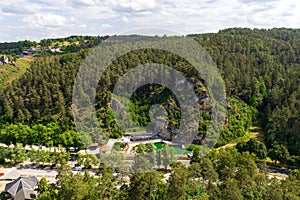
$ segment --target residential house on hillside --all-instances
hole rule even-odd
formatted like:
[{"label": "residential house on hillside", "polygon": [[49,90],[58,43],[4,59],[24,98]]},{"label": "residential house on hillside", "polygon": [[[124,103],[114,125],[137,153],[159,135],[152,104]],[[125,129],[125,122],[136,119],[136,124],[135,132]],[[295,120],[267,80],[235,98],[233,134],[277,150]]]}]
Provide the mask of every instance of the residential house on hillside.
[{"label": "residential house on hillside", "polygon": [[18,55],[20,56],[18,57],[22,57],[32,55],[32,52],[28,51],[24,51]]},{"label": "residential house on hillside", "polygon": [[104,145],[100,147],[99,148],[100,153],[104,153],[103,154],[109,153],[111,147],[107,145]]},{"label": "residential house on hillside", "polygon": [[53,48],[49,50],[54,53],[57,52],[61,52],[60,48]]},{"label": "residential house on hillside", "polygon": [[0,57],[0,65],[4,64],[8,64],[9,62],[9,60],[7,56],[4,55]]}]

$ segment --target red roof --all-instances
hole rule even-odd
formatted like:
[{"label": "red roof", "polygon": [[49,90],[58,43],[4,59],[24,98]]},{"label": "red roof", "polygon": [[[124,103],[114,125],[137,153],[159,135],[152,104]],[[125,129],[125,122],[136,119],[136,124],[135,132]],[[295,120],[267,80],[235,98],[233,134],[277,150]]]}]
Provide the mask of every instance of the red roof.
[{"label": "red roof", "polygon": [[98,145],[98,143],[93,143],[88,146],[92,147],[97,147]]},{"label": "red roof", "polygon": [[106,145],[104,145],[98,148],[100,149],[98,150],[102,151],[106,151],[110,150],[110,146]]}]

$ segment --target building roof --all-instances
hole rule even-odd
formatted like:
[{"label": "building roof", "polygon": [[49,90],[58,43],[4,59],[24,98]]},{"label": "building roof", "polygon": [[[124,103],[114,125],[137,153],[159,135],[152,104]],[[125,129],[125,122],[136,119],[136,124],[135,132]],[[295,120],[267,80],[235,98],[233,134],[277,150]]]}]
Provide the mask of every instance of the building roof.
[{"label": "building roof", "polygon": [[99,144],[97,143],[93,143],[88,146],[90,147],[98,147]]},{"label": "building roof", "polygon": [[34,199],[36,198],[36,194],[35,194],[34,190],[25,188],[22,188],[16,195],[14,198],[14,200],[23,200]]},{"label": "building roof", "polygon": [[104,145],[100,147],[99,150],[102,151],[109,151],[110,150],[110,146],[106,145]]},{"label": "building roof", "polygon": [[33,176],[29,177],[20,177],[14,181],[10,182],[11,183],[6,184],[5,188],[5,192],[9,193],[14,198],[20,190],[24,189],[33,190],[39,181],[37,177]]},{"label": "building roof", "polygon": [[6,144],[2,143],[0,143],[0,147],[8,147]]}]

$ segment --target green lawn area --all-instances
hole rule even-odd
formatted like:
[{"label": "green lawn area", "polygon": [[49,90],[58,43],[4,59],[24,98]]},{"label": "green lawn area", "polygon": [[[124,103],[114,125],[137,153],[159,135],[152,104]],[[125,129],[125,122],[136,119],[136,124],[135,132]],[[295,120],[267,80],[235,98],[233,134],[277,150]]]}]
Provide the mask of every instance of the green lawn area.
[{"label": "green lawn area", "polygon": [[[174,150],[175,154],[181,154],[186,155],[190,152],[189,151],[181,148],[181,146],[168,146]],[[157,150],[161,150],[163,148],[163,144],[165,144],[160,142],[158,143],[153,144],[156,146]]]},{"label": "green lawn area", "polygon": [[23,75],[26,71],[26,69],[30,67],[30,62],[34,59],[31,57],[26,57],[17,59],[14,65],[12,64],[10,64],[0,65],[0,90],[2,90],[10,83],[14,80],[18,78]]}]

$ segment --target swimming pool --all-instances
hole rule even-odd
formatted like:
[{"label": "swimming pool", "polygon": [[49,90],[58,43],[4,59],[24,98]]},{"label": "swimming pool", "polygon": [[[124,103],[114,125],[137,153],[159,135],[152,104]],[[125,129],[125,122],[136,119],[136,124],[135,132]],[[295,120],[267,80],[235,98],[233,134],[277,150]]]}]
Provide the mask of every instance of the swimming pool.
[{"label": "swimming pool", "polygon": [[[186,155],[190,152],[189,151],[185,149],[181,149],[183,148],[179,145],[169,145],[169,147],[173,149],[175,154],[181,154]],[[157,142],[159,143],[154,143],[155,147],[156,145],[157,150],[161,150],[163,147],[165,143],[161,142]]]}]

